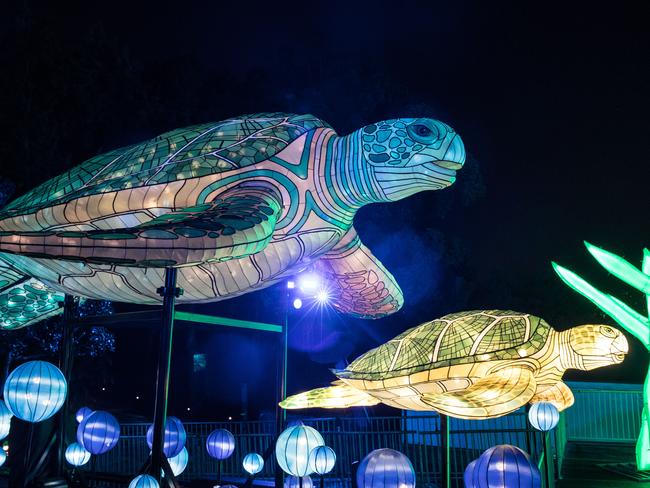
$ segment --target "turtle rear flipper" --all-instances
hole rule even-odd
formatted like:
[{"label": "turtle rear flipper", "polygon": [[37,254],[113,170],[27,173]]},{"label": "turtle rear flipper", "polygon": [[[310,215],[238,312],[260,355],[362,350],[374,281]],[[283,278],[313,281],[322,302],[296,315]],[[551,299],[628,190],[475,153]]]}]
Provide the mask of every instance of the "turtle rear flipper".
[{"label": "turtle rear flipper", "polygon": [[403,294],[397,282],[381,263],[360,240],[353,227],[347,233],[334,249],[321,258],[317,265],[321,274],[327,278],[327,289],[332,305],[341,312],[362,318],[380,318],[395,312],[399,310],[403,304]]},{"label": "turtle rear flipper", "polygon": [[532,398],[536,390],[536,383],[533,372],[528,368],[517,366],[513,366],[502,369],[476,381],[473,385],[461,391],[442,393],[423,394],[421,401],[441,413],[455,417],[469,419],[498,417],[512,412],[524,405]]},{"label": "turtle rear flipper", "polygon": [[574,398],[573,394],[567,385],[560,381],[557,383],[547,388],[538,387],[538,392],[531,398],[530,403],[545,402],[551,403],[560,411],[564,410],[574,404]]},{"label": "turtle rear flipper", "polygon": [[286,399],[279,404],[281,408],[288,409],[321,408],[333,409],[331,408],[342,408],[366,406],[371,406],[379,404],[379,400],[364,392],[346,385],[337,384],[329,387],[320,388],[287,397]]},{"label": "turtle rear flipper", "polygon": [[139,267],[164,267],[233,259],[256,253],[264,249],[272,236],[282,203],[276,192],[265,187],[251,186],[240,186],[230,189],[213,202],[185,208],[166,214],[134,227],[118,229],[83,231],[0,232],[0,251],[32,257],[71,260],[99,264],[108,264]]},{"label": "turtle rear flipper", "polygon": [[28,277],[3,260],[0,252],[0,329],[9,330],[21,328],[35,323],[62,312],[60,305],[64,298],[63,294],[52,289],[48,286],[33,278]]}]

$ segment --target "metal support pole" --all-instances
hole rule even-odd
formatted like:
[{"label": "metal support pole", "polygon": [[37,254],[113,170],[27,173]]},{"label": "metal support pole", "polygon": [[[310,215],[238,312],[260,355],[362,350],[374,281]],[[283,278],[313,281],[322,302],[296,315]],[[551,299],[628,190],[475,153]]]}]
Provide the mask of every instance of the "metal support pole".
[{"label": "metal support pole", "polygon": [[545,476],[544,476],[546,483],[546,487],[550,488],[554,486],[554,476],[551,469],[552,458],[548,444],[547,437],[550,433],[548,432],[542,432],[542,436],[543,454],[544,460],[543,467]]},{"label": "metal support pole", "polygon": [[[285,290],[284,317],[283,329],[280,335],[280,339],[279,358],[277,372],[277,395],[279,398],[276,404],[276,426],[275,439],[279,436],[282,431],[286,421],[286,410],[279,407],[278,403],[286,398],[287,388],[287,366],[288,344],[289,305],[290,299],[290,293]],[[276,486],[283,486],[284,473],[276,464],[275,475],[275,480]]]},{"label": "metal support pole", "polygon": [[166,268],[164,287],[158,288],[157,293],[163,297],[162,316],[158,360],[158,369],[156,383],[156,390],[151,465],[151,474],[160,484],[161,472],[161,467],[163,463],[163,447],[167,410],[172,342],[175,299],[182,294],[182,290],[176,287],[177,273],[176,268]]},{"label": "metal support pole", "polygon": [[449,421],[447,416],[443,414],[440,414],[440,436],[441,458],[441,469],[442,485],[446,488],[451,488],[451,483],[450,454],[449,447]]},{"label": "metal support pole", "polygon": [[67,381],[68,385],[68,389],[60,414],[58,428],[57,470],[57,476],[62,476],[64,472],[65,468],[66,430],[67,422],[69,414],[69,399],[74,350],[74,323],[77,313],[77,306],[78,300],[74,296],[66,294],[64,300],[63,327],[63,332],[62,341],[59,353],[59,367]]}]

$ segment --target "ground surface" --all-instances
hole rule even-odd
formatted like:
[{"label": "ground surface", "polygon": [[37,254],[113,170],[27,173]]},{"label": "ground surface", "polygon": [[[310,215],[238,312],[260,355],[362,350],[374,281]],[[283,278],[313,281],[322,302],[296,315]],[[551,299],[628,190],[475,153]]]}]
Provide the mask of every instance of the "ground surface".
[{"label": "ground surface", "polygon": [[558,488],[624,488],[633,487],[637,488],[650,487],[650,482],[639,482],[605,470],[599,467],[598,464],[609,463],[626,463],[633,462],[635,457],[634,445],[620,444],[585,443],[569,443],[565,455],[562,472],[564,478],[558,482]]}]

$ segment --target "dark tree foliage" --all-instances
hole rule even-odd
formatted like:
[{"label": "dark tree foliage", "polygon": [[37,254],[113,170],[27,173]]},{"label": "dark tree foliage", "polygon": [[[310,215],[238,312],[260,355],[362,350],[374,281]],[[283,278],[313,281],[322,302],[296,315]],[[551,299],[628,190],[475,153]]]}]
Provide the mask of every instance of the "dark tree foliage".
[{"label": "dark tree foliage", "polygon": [[[5,352],[4,365],[5,376],[16,363],[36,359],[48,360],[56,363],[62,342],[63,328],[63,315],[58,315],[31,326],[17,330],[10,331],[0,330],[0,351]],[[75,327],[74,338],[74,352],[76,357],[99,358],[115,351],[115,337],[110,331],[103,327]],[[111,302],[95,300],[83,300],[80,304],[78,310],[80,317],[89,316],[104,316],[113,314],[113,306]]]}]

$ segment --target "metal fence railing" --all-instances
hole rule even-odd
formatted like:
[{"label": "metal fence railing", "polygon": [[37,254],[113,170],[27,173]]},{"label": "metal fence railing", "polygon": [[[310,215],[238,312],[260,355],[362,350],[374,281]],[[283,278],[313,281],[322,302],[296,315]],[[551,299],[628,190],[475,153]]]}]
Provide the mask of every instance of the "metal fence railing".
[{"label": "metal fence railing", "polygon": [[[374,449],[388,447],[404,452],[413,463],[417,476],[417,484],[421,487],[441,486],[441,478],[440,419],[436,413],[404,412],[401,416],[381,417],[352,417],[305,419],[305,423],[314,427],[323,435],[326,443],[336,451],[338,459],[335,469],[328,477],[327,486],[349,487],[353,472],[352,462],[360,460]],[[552,464],[550,472],[560,473],[566,444],[571,441],[610,442],[635,442],[638,435],[642,405],[642,391],[640,385],[619,385],[584,383],[569,383],[575,397],[575,404],[561,415],[560,422],[549,439],[554,457],[546,460]],[[541,434],[533,430],[527,421],[525,413],[523,409],[498,419],[468,421],[449,418],[449,445],[452,486],[462,487],[462,474],[467,464],[488,448],[497,444],[517,445],[531,454],[534,460],[539,463],[542,449]],[[227,478],[243,478],[241,462],[246,453],[272,451],[275,435],[272,421],[220,422],[189,422],[184,425],[188,434],[186,446],[190,454],[189,465],[180,480],[215,479],[217,470],[216,461],[209,457],[205,449],[206,436],[215,428],[227,428],[236,437],[236,449],[234,455],[222,463],[222,475]],[[86,472],[134,475],[139,472],[149,453],[145,438],[147,424],[123,424],[121,438],[116,447],[104,455],[94,456]],[[276,464],[272,454],[259,477],[272,479]]]},{"label": "metal fence railing", "polygon": [[566,432],[567,441],[614,442],[634,443],[638,437],[641,423],[641,414],[643,407],[643,395],[641,385],[622,385],[583,383],[568,383],[575,396],[575,404],[565,412]]},{"label": "metal fence railing", "polygon": [[[350,487],[353,474],[353,461],[359,461],[372,450],[386,447],[398,450],[407,455],[413,464],[417,477],[417,486],[426,487],[441,486],[440,418],[435,414],[410,414],[391,417],[332,418],[304,419],[305,424],[316,428],[322,435],[326,443],[337,452],[337,463],[334,471],[327,476],[327,487]],[[467,464],[488,448],[496,444],[514,444],[531,453],[537,463],[541,451],[541,434],[530,428],[523,410],[499,419],[480,421],[464,421],[450,418],[449,427],[450,462],[452,486],[462,487],[462,475]],[[217,461],[209,457],[205,448],[205,441],[211,430],[225,427],[235,435],[236,449],[232,457],[222,463],[221,472],[224,478],[243,478],[242,459],[249,452],[263,453],[273,446],[274,440],[273,422],[250,421],[225,423],[189,422],[184,424],[187,432],[186,446],[190,455],[188,466],[179,480],[216,479]],[[146,460],[149,452],[145,439],[147,424],[123,424],[121,437],[116,447],[104,455],[94,456],[89,472],[136,475]],[[272,454],[258,477],[272,479],[276,464]]]}]

